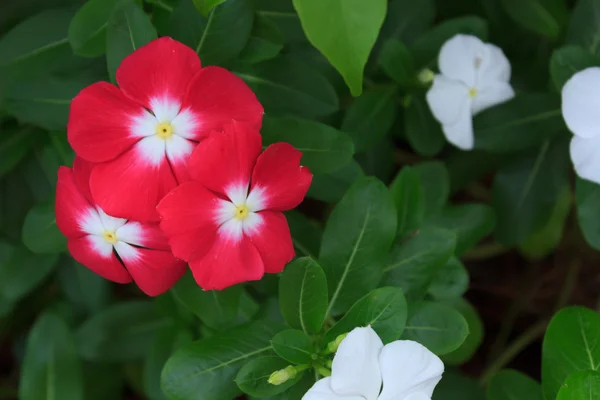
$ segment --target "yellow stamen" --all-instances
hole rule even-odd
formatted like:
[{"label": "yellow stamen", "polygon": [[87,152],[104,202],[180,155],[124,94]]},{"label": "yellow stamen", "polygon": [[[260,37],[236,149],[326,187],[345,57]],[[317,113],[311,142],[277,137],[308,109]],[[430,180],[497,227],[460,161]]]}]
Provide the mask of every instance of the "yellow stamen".
[{"label": "yellow stamen", "polygon": [[106,231],[103,233],[103,237],[106,242],[111,244],[115,244],[118,240],[115,232],[113,231]]},{"label": "yellow stamen", "polygon": [[174,132],[173,126],[168,122],[163,122],[159,124],[158,124],[156,128],[156,135],[162,139],[166,140],[171,138]]},{"label": "yellow stamen", "polygon": [[236,209],[234,217],[239,220],[242,220],[248,217],[250,211],[248,207],[244,204],[245,205],[237,206],[236,205]]},{"label": "yellow stamen", "polygon": [[474,98],[477,94],[477,89],[475,88],[470,88],[468,93],[471,98]]}]

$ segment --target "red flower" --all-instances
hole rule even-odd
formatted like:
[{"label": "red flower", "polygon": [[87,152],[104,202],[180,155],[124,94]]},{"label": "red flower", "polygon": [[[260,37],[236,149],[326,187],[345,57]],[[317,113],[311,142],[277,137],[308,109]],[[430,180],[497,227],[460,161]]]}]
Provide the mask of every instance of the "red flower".
[{"label": "red flower", "polygon": [[262,154],[261,134],[244,124],[235,122],[224,127],[224,132],[214,132],[197,147],[190,159],[188,168],[192,181],[184,183],[165,196],[157,208],[161,218],[160,226],[168,237],[174,254],[188,262],[198,284],[205,290],[222,289],[240,282],[260,279],[264,273],[279,273],[295,254],[287,221],[282,212],[296,207],[303,199],[311,183],[312,175],[307,168],[300,166],[301,153],[285,142],[269,146]]},{"label": "red flower", "polygon": [[142,223],[109,216],[93,201],[88,184],[92,165],[80,158],[76,158],[72,169],[65,167],[59,167],[55,209],[57,226],[68,239],[68,248],[72,256],[79,262],[104,278],[119,283],[130,283],[133,279],[143,292],[151,296],[159,295],[169,289],[179,280],[186,270],[185,262],[176,259],[171,252],[166,238],[159,228],[157,223]]},{"label": "red flower", "polygon": [[240,78],[220,67],[201,68],[199,57],[191,48],[164,36],[140,48],[123,60],[117,72],[118,88],[106,82],[98,82],[82,90],[72,101],[68,126],[68,139],[76,154],[88,161],[99,164],[93,168],[90,183],[91,191],[99,206],[111,215],[142,221],[159,220],[155,208],[162,197],[180,183],[188,179],[186,169],[187,160],[199,141],[215,130],[221,130],[224,123],[234,120],[246,122],[255,129],[260,129],[263,109],[253,93]]}]

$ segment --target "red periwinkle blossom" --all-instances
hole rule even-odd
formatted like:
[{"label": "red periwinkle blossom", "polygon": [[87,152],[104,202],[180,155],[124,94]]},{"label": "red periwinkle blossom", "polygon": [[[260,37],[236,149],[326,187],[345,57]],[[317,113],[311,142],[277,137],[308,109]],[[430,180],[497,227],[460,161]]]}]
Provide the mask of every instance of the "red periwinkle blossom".
[{"label": "red periwinkle blossom", "polygon": [[83,89],[72,101],[68,125],[68,139],[76,154],[89,162],[96,163],[91,174],[90,189],[99,206],[110,215],[141,221],[159,220],[155,207],[162,197],[180,183],[187,180],[186,164],[197,143],[213,131],[222,129],[223,124],[233,120],[245,122],[259,130],[262,121],[263,109],[250,88],[239,78],[227,70],[212,66],[203,68],[194,50],[166,36],[141,47],[123,60],[116,73],[117,87],[106,82],[98,82]]},{"label": "red periwinkle blossom", "polygon": [[167,239],[161,231],[157,223],[144,223],[113,217],[105,213],[94,201],[89,188],[89,179],[92,165],[77,156],[72,169],[65,167],[59,167],[55,209],[57,227],[68,239],[68,249],[74,259],[104,278],[119,283],[128,283],[133,280],[146,295],[156,296],[171,288],[183,275],[186,269],[186,263],[174,257],[170,250]]},{"label": "red periwinkle blossom", "polygon": [[242,123],[234,122],[225,126],[222,132],[215,132],[198,145],[191,157],[188,168],[192,180],[182,184],[165,196],[157,208],[161,218],[160,226],[169,239],[173,252],[177,257],[188,261],[196,281],[205,290],[220,290],[237,283],[260,279],[264,273],[279,273],[294,256],[294,250],[287,220],[282,212],[293,208],[301,203],[311,183],[312,175],[308,168],[300,166],[301,153],[285,142],[271,145],[261,154],[262,146],[261,136],[257,130]]}]

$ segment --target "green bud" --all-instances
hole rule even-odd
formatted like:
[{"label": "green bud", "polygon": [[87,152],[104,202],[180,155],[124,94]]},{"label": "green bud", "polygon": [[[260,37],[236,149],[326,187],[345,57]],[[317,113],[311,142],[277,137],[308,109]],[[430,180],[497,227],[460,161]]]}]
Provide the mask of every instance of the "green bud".
[{"label": "green bud", "polygon": [[338,336],[337,336],[335,340],[327,344],[327,349],[329,353],[335,353],[341,343],[345,338],[348,334],[349,333],[345,333]]},{"label": "green bud", "polygon": [[284,383],[290,379],[294,379],[297,374],[297,371],[295,367],[290,365],[283,369],[274,372],[269,376],[268,382],[273,385],[280,385]]},{"label": "green bud", "polygon": [[417,78],[420,83],[425,84],[430,84],[434,79],[435,75],[433,71],[429,69],[422,69],[424,70],[420,71]]},{"label": "green bud", "polygon": [[316,366],[316,369],[319,374],[325,377],[331,376],[331,370],[328,369],[322,366]]}]

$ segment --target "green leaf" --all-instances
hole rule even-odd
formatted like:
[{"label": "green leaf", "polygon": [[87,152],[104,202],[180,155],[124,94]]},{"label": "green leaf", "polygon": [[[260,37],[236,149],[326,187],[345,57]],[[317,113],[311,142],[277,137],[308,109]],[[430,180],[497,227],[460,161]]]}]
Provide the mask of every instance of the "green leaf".
[{"label": "green leaf", "polygon": [[267,18],[277,25],[280,31],[283,35],[286,43],[293,44],[303,44],[307,42],[307,40],[301,25],[300,20],[293,6],[292,0],[255,0],[255,6],[259,15]]},{"label": "green leaf", "polygon": [[411,0],[395,0],[388,3],[387,15],[382,28],[380,38],[393,38],[407,44],[411,44],[422,35],[433,22],[435,15],[435,4],[433,0],[421,0],[417,2]]},{"label": "green leaf", "polygon": [[495,227],[496,221],[494,210],[490,206],[483,204],[476,204],[472,203],[446,207],[438,213],[433,215],[424,222],[423,226],[427,226],[443,228],[447,229],[455,233],[457,241],[456,243],[455,254],[460,255],[476,245],[482,239],[491,233]]},{"label": "green leaf", "polygon": [[467,291],[469,283],[469,273],[459,259],[452,257],[448,260],[445,266],[440,269],[434,277],[428,289],[428,293],[434,298],[438,300],[445,300],[459,298]]},{"label": "green leaf", "polygon": [[316,118],[328,115],[338,110],[339,106],[337,94],[327,79],[317,71],[306,64],[285,56],[280,57],[257,64],[241,64],[233,68],[234,72],[244,80],[256,94],[268,115],[284,115],[289,114],[307,118]]},{"label": "green leaf", "polygon": [[21,374],[19,386],[19,399],[26,400],[54,399],[67,400],[84,400],[83,385],[83,377],[81,371],[82,366],[74,344],[73,335],[66,323],[59,317],[49,313],[45,313],[38,318],[29,335],[25,355],[21,369]]},{"label": "green leaf", "polygon": [[234,326],[238,323],[238,309],[243,288],[242,286],[237,285],[221,291],[205,291],[201,289],[195,281],[191,273],[189,271],[183,278],[179,280],[172,290],[174,297],[185,306],[188,310],[192,312],[205,324],[210,328],[222,331],[230,328]]},{"label": "green leaf", "polygon": [[157,314],[152,303],[145,301],[129,301],[118,303],[94,315],[80,326],[77,332],[77,344],[81,355],[85,360],[103,362],[120,362],[140,359],[144,357],[150,349],[156,334],[160,329],[170,324],[170,320]]},{"label": "green leaf", "polygon": [[408,320],[403,334],[402,339],[416,341],[426,346],[429,350],[438,355],[443,355],[451,352],[460,347],[465,340],[469,332],[467,323],[465,319],[458,311],[444,304],[429,302],[422,302],[420,303],[409,304]]},{"label": "green leaf", "polygon": [[179,349],[167,362],[162,373],[161,382],[163,390],[171,400],[200,398],[204,400],[229,400],[239,395],[240,391],[234,382],[234,378],[242,366],[257,356],[267,356],[272,350],[270,340],[281,328],[277,325],[270,325],[260,322],[256,322],[247,326],[239,327],[215,336],[196,341]]},{"label": "green leaf", "polygon": [[400,171],[390,186],[390,190],[397,212],[398,221],[397,225],[398,235],[400,237],[415,231],[422,223],[424,214],[424,205],[422,199],[422,191],[418,173],[413,167],[405,166]]},{"label": "green leaf", "polygon": [[354,183],[343,198],[332,211],[327,222],[323,236],[319,259],[327,276],[330,296],[329,313],[338,314],[347,310],[358,299],[377,286],[382,274],[386,255],[390,248],[396,233],[396,212],[390,195],[386,187],[379,181],[373,178],[361,178]]},{"label": "green leaf", "polygon": [[596,371],[579,371],[569,376],[559,391],[557,400],[593,400],[600,397],[600,373]]},{"label": "green leaf", "polygon": [[312,356],[315,351],[312,340],[305,332],[297,330],[285,330],[275,335],[271,341],[274,351],[282,358],[293,364],[310,364],[313,360]]},{"label": "green leaf", "polygon": [[312,258],[304,257],[295,260],[288,264],[280,277],[279,290],[279,300],[282,314],[288,324],[294,328],[301,329],[307,333],[316,333],[320,331],[326,314],[328,302],[327,291],[327,281],[324,273],[320,266]]},{"label": "green leaf", "polygon": [[542,400],[541,386],[538,382],[518,371],[509,369],[505,369],[497,373],[490,381],[487,390],[487,400]]},{"label": "green leaf", "polygon": [[385,274],[383,280],[384,285],[401,287],[409,300],[419,300],[423,298],[432,282],[439,272],[446,264],[454,252],[456,241],[456,236],[448,230],[435,228],[425,228],[420,230],[412,237],[405,242],[395,246],[388,258],[387,265],[384,269]]},{"label": "green leaf", "polygon": [[43,280],[49,276],[58,259],[58,254],[44,255],[37,255],[32,253],[24,247],[21,246],[17,247],[10,245],[5,242],[0,242],[0,296],[12,302],[14,302],[26,295],[38,286]]},{"label": "green leaf", "polygon": [[568,44],[578,45],[595,55],[600,56],[600,40],[597,39],[600,32],[600,4],[594,0],[579,0],[576,4],[571,17],[567,38]]},{"label": "green leaf", "polygon": [[550,74],[555,87],[560,91],[564,85],[575,73],[587,68],[595,66],[600,66],[600,59],[597,55],[593,54],[579,46],[571,45],[567,45],[555,50],[552,54],[550,61]]},{"label": "green leaf", "polygon": [[279,385],[274,385],[268,382],[268,379],[273,372],[280,370],[288,366],[287,362],[276,356],[267,356],[252,360],[241,368],[235,379],[238,386],[244,393],[257,397],[262,398],[279,394],[285,391],[297,383],[302,377],[304,373],[299,373],[293,378]]},{"label": "green leaf", "polygon": [[461,313],[467,322],[469,330],[469,333],[462,345],[457,349],[442,356],[442,360],[447,364],[456,365],[462,364],[470,359],[475,353],[483,341],[484,331],[483,322],[476,309],[467,301],[462,298],[458,298],[450,301],[448,304]]},{"label": "green leaf", "polygon": [[266,17],[259,15],[255,15],[254,23],[249,40],[244,48],[241,52],[238,58],[240,62],[255,63],[271,59],[277,56],[283,47],[284,40],[275,23]]},{"label": "green leaf", "polygon": [[318,253],[322,235],[322,228],[317,223],[310,220],[305,216],[296,210],[292,210],[285,213],[290,229],[294,246],[299,256],[306,256],[316,258]]},{"label": "green leaf", "polygon": [[228,0],[212,8],[206,17],[199,14],[191,0],[181,0],[172,13],[167,32],[168,35],[194,49],[199,56],[203,65],[222,65],[236,58],[247,44],[251,34],[254,16],[252,4],[246,0]]},{"label": "green leaf", "polygon": [[485,400],[485,392],[483,387],[474,379],[468,376],[462,374],[459,370],[451,369],[447,369],[444,373],[443,379],[440,382],[436,387],[433,395],[432,400]]},{"label": "green leaf", "polygon": [[40,132],[31,127],[21,127],[23,128],[7,129],[2,131],[2,142],[0,145],[0,177],[9,172],[25,157],[35,140],[35,134]]},{"label": "green leaf", "polygon": [[227,0],[193,0],[193,3],[200,13],[205,16],[208,16],[211,10],[215,7],[225,2]]},{"label": "green leaf", "polygon": [[374,0],[367,2],[360,0],[294,0],[294,6],[299,16],[304,30],[308,39],[330,62],[340,73],[354,96],[361,95],[362,89],[363,71],[372,48],[375,43],[386,14],[387,2],[383,0]]},{"label": "green leaf", "polygon": [[119,0],[90,0],[81,7],[71,21],[69,26],[68,37],[71,46],[75,54],[85,57],[98,57],[105,53],[106,49],[106,29],[108,21],[115,6]]},{"label": "green leaf", "polygon": [[263,147],[278,142],[286,142],[291,144],[298,150],[302,152],[302,165],[309,167],[311,171],[316,174],[330,172],[340,169],[350,161],[354,152],[352,141],[347,135],[327,125],[318,122],[291,117],[265,117],[261,131],[263,139]]},{"label": "green leaf", "polygon": [[546,141],[536,154],[520,158],[503,167],[496,175],[493,186],[493,205],[497,218],[495,237],[501,243],[508,246],[520,243],[538,229],[545,225],[551,217],[555,204],[563,189],[568,183],[568,157],[566,143],[560,141],[552,143]]},{"label": "green leaf", "polygon": [[488,31],[487,22],[481,18],[474,16],[463,17],[444,21],[418,38],[411,47],[412,53],[414,57],[417,68],[428,67],[433,67],[436,63],[438,54],[441,47],[447,40],[460,33],[474,35],[486,42]]},{"label": "green leaf", "polygon": [[357,98],[354,101],[347,111],[342,122],[341,130],[348,133],[354,143],[356,153],[368,150],[385,136],[391,128],[396,116],[395,92],[395,88],[379,91],[373,90],[367,91]]},{"label": "green leaf", "polygon": [[54,203],[38,204],[28,212],[22,232],[22,240],[26,247],[34,253],[44,254],[47,253],[59,253],[66,250],[67,239],[60,232],[56,224],[54,209]]},{"label": "green leaf", "polygon": [[343,167],[333,172],[324,174],[319,174],[314,176],[310,188],[306,196],[329,203],[335,203],[339,202],[350,187],[356,180],[364,176],[361,166],[352,158],[350,162]]},{"label": "green leaf", "polygon": [[449,174],[445,166],[442,162],[434,161],[429,162],[425,162],[415,165],[414,168],[418,175],[422,190],[422,197],[424,205],[424,216],[427,217],[441,209],[445,206],[449,198],[450,192]]},{"label": "green leaf", "polygon": [[548,327],[544,338],[542,350],[542,373],[543,391],[545,399],[555,399],[561,386],[570,375],[578,371],[591,370],[598,371],[600,367],[600,317],[597,312],[583,307],[568,307],[555,314]]},{"label": "green leaf", "polygon": [[144,12],[133,0],[121,0],[115,7],[108,21],[106,32],[106,55],[108,71],[112,82],[116,82],[116,72],[123,59],[144,45],[157,38],[156,31],[147,15]]},{"label": "green leaf", "polygon": [[563,18],[568,12],[565,2],[561,0],[551,2],[548,0],[530,0],[523,2],[519,0],[502,0],[501,3],[504,9],[510,17],[518,24],[527,29],[536,33],[550,38],[555,39],[560,35],[562,22]]},{"label": "green leaf", "polygon": [[383,70],[387,75],[389,77],[401,86],[410,87],[416,85],[417,71],[412,56],[408,47],[401,42],[395,39],[390,39],[384,44],[379,57],[379,62]]},{"label": "green leaf", "polygon": [[77,311],[81,311],[82,314],[96,314],[107,306],[110,298],[110,285],[109,281],[101,277],[89,269],[69,258],[67,260],[60,263],[58,271],[58,278],[61,289],[64,294]]},{"label": "green leaf", "polygon": [[567,131],[561,114],[560,95],[552,93],[524,93],[505,103],[486,110],[474,117],[475,148],[495,152],[513,152],[538,147],[545,141]]},{"label": "green leaf", "polygon": [[326,334],[323,342],[326,344],[336,339],[337,336],[349,332],[357,327],[362,327],[370,325],[377,333],[383,342],[386,343],[399,339],[406,325],[407,313],[407,305],[403,292],[400,288],[386,287],[373,290],[358,301],[351,308]]},{"label": "green leaf", "polygon": [[600,226],[593,221],[600,215],[600,210],[597,205],[600,204],[600,185],[577,177],[576,182],[576,189],[575,193],[577,206],[577,214],[579,225],[588,244],[597,250],[600,250]]},{"label": "green leaf", "polygon": [[409,103],[404,112],[404,126],[406,137],[412,149],[420,155],[430,157],[439,153],[443,148],[446,142],[443,134],[439,122],[435,120],[426,102],[424,94],[420,93],[412,96]]},{"label": "green leaf", "polygon": [[450,155],[445,161],[449,173],[451,193],[456,193],[465,188],[479,179],[494,171],[505,162],[508,161],[510,156],[507,154],[491,153],[477,150],[463,151],[457,149],[453,149]]}]

